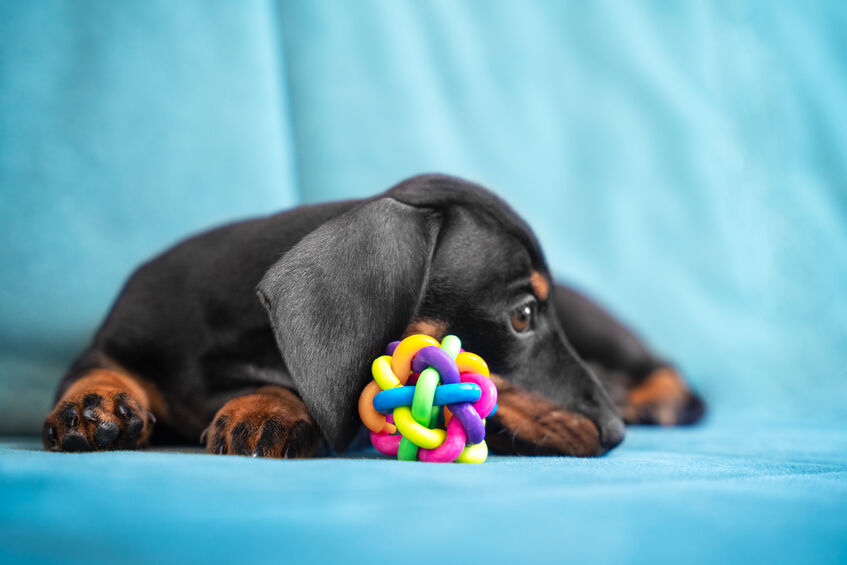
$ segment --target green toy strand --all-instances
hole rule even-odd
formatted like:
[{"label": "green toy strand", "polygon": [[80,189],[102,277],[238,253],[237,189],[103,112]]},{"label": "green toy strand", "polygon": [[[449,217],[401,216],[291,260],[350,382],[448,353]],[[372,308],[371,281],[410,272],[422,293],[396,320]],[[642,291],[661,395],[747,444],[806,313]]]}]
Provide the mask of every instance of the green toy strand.
[{"label": "green toy strand", "polygon": [[428,367],[419,376],[415,388],[411,410],[413,418],[421,425],[427,427],[431,427],[431,419],[434,396],[436,388],[440,383],[440,376],[434,368]]},{"label": "green toy strand", "polygon": [[398,449],[398,454],[397,456],[398,460],[413,461],[417,460],[418,447],[404,436],[400,442]]},{"label": "green toy strand", "polygon": [[441,348],[454,360],[460,352],[461,348],[461,341],[457,336],[453,335],[448,335],[443,338],[441,344]]}]

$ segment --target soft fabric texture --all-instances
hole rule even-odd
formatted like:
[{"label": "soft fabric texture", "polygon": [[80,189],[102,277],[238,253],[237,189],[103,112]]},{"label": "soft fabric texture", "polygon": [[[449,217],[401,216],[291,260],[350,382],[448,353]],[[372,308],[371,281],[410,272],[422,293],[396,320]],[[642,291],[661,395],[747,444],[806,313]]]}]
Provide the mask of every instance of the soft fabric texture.
[{"label": "soft fabric texture", "polygon": [[492,541],[492,560],[529,556],[604,562],[845,561],[844,434],[847,415],[847,140],[847,9],[843,2],[577,3],[550,1],[393,1],[120,2],[47,0],[0,5],[0,433],[37,433],[63,369],[90,337],[133,267],[179,238],[209,225],[307,202],[371,195],[412,174],[431,170],[461,175],[485,184],[509,201],[536,230],[554,272],[597,297],[677,363],[710,404],[709,420],[694,430],[637,430],[610,456],[599,459],[497,459],[481,468],[444,469],[384,462],[326,460],[291,463],[152,453],[53,455],[5,447],[0,455],[0,555],[58,561],[150,560],[255,557],[305,560],[313,551],[346,558],[392,555],[412,534],[396,534],[381,546],[367,532],[412,510],[457,553],[468,546],[449,527],[461,519],[449,501],[468,502],[478,520],[471,529]]},{"label": "soft fabric texture", "polygon": [[14,2],[0,3],[0,222],[0,388],[0,432],[25,433],[36,431],[63,371],[91,337],[129,273],[143,261],[192,232],[239,217],[262,214],[296,204],[286,94],[279,81],[283,72],[273,11],[267,4],[190,3]]},{"label": "soft fabric texture", "polygon": [[199,454],[134,452],[87,454],[49,454],[30,441],[6,441],[0,447],[3,499],[0,520],[0,562],[55,563],[89,565],[93,563],[388,563],[421,564],[467,562],[491,563],[694,564],[737,563],[797,564],[842,563],[847,559],[847,520],[847,431],[800,423],[764,428],[713,425],[705,429],[678,430],[636,429],[611,455],[596,459],[493,457],[483,465],[413,463],[370,459],[267,460]]}]

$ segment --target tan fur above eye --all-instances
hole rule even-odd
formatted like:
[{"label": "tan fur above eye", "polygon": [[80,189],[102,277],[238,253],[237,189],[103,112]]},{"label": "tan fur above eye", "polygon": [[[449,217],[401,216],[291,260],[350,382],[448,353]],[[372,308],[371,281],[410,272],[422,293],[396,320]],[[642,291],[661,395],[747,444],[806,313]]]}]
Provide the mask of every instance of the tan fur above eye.
[{"label": "tan fur above eye", "polygon": [[538,270],[534,270],[531,275],[530,282],[533,292],[540,301],[546,300],[549,294],[549,289],[550,285],[543,275]]}]

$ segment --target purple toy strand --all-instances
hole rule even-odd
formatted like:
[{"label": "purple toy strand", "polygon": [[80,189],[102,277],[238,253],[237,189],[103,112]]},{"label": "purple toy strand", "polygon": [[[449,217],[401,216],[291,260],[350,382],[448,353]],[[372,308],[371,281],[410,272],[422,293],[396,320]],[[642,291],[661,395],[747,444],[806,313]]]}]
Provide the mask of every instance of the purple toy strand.
[{"label": "purple toy strand", "polygon": [[414,357],[411,364],[411,368],[413,372],[419,373],[429,367],[433,368],[439,373],[441,384],[454,384],[460,382],[458,369],[452,358],[443,350],[439,347],[435,346],[428,346],[421,349]]}]

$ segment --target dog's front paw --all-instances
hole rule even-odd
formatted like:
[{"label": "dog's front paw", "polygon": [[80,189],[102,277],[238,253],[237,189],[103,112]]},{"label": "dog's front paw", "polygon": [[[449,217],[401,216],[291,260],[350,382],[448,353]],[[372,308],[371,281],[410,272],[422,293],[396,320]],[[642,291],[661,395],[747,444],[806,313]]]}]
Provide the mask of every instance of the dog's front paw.
[{"label": "dog's front paw", "polygon": [[230,400],[218,411],[209,427],[202,433],[201,442],[205,442],[207,451],[214,454],[243,455],[283,458],[308,457],[314,454],[318,447],[319,435],[316,427],[302,400],[289,390],[274,386],[266,386],[251,394]]},{"label": "dog's front paw", "polygon": [[43,443],[47,450],[76,452],[118,449],[133,449],[146,443],[153,429],[155,418],[148,410],[148,400],[143,390],[125,375],[114,371],[98,370],[80,379],[71,385],[45,420],[43,427]]}]

